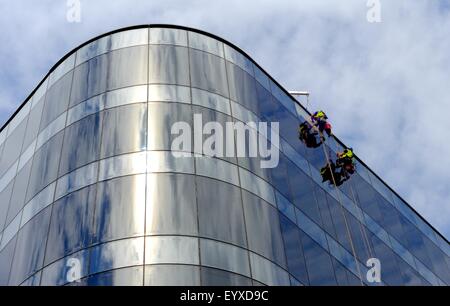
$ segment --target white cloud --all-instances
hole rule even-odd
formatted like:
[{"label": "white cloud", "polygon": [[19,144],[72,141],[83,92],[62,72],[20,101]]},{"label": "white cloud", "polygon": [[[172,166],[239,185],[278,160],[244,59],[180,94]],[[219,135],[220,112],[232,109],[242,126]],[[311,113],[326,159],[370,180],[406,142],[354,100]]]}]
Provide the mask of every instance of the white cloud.
[{"label": "white cloud", "polygon": [[66,3],[46,0],[38,2],[18,1],[1,4],[0,63],[3,68],[0,72],[0,120],[4,120],[23,100],[57,60],[80,43],[104,32],[128,25],[151,23],[170,23],[196,27],[216,34],[240,46],[288,89],[304,89],[312,92],[312,107],[325,108],[332,119],[336,133],[344,142],[352,145],[358,155],[445,235],[450,237],[450,191],[450,147],[446,131],[450,127],[446,114],[450,113],[450,94],[448,90],[450,61],[450,15],[448,7],[430,1],[382,0],[382,22],[371,24],[366,21],[366,0],[354,0],[343,2],[338,0],[316,1],[136,1],[82,1],[81,24],[66,23]]}]

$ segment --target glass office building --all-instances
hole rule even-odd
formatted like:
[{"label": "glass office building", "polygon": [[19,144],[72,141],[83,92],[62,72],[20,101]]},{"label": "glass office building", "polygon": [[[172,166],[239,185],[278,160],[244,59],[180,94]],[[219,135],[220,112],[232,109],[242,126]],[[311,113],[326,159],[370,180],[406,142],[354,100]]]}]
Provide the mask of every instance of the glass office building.
[{"label": "glass office building", "polygon": [[[377,285],[450,285],[450,249],[448,241],[435,230],[361,161],[357,159],[357,172],[339,188],[323,183],[319,171],[326,162],[326,155],[342,150],[343,144],[337,139],[329,139],[324,147],[308,149],[298,140],[298,126],[308,115],[307,111],[255,62],[238,48],[218,37],[197,30],[173,26],[151,25],[123,29],[102,35],[76,48],[55,65],[9,121],[0,130],[0,285]],[[202,114],[204,122],[280,122],[279,165],[271,169],[260,168],[260,158],[209,157],[200,154],[175,157],[171,151],[171,124],[181,121],[192,123],[194,114]],[[381,264],[381,282],[372,284],[366,276],[368,258],[378,258]]]}]

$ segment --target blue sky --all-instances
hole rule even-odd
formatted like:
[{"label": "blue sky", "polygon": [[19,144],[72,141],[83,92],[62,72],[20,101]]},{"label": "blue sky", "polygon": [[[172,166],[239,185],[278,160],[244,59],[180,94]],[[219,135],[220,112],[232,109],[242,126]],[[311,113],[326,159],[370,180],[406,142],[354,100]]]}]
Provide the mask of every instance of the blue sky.
[{"label": "blue sky", "polygon": [[356,153],[379,175],[449,239],[450,237],[450,147],[447,130],[450,124],[446,114],[450,114],[450,0],[381,0],[381,23],[368,23],[366,17],[368,9],[366,0],[256,1],[195,1],[81,0],[81,23],[69,23],[66,18],[67,4],[65,0],[49,1],[0,0],[0,42],[0,124],[6,121],[53,65],[69,51],[88,39],[113,29],[137,24],[160,23],[178,24],[198,28],[218,35],[236,44],[244,50],[287,89],[311,91],[310,108],[323,108],[331,118],[335,132],[346,144],[352,145]]}]

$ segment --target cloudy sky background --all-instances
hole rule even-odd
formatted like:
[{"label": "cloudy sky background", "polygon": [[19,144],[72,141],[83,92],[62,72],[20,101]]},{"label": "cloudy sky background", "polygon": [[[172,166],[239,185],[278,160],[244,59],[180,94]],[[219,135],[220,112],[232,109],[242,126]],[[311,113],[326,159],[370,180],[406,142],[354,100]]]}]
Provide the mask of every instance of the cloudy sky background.
[{"label": "cloudy sky background", "polygon": [[137,24],[160,23],[178,24],[198,28],[218,35],[242,48],[287,89],[306,90],[312,92],[310,109],[323,108],[331,119],[336,134],[347,144],[379,175],[449,239],[450,237],[450,117],[450,0],[381,0],[381,23],[369,23],[366,18],[368,0],[252,1],[195,1],[81,0],[81,23],[69,23],[66,18],[67,0],[16,1],[0,0],[0,126],[4,123],[55,63],[69,51],[90,38],[118,28]]}]

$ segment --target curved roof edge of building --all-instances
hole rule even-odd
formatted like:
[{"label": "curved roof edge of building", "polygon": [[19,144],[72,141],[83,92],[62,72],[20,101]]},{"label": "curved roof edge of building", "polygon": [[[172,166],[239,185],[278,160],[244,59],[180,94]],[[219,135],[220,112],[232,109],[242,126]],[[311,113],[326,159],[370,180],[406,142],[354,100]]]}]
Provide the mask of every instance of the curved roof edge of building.
[{"label": "curved roof edge of building", "polygon": [[[268,76],[270,80],[274,82],[278,86],[296,103],[309,114],[312,114],[280,84],[243,50],[232,43],[220,37],[208,32],[202,30],[189,27],[172,24],[140,24],[142,25],[137,25],[120,28],[99,35],[81,44],[70,51],[65,55],[56,63],[52,67],[27,97],[10,117],[3,125],[0,129],[1,133],[33,95],[42,84],[49,76],[64,60],[84,46],[94,41],[106,36],[120,32],[137,29],[146,28],[171,28],[184,30],[194,32],[208,36],[227,44],[246,56],[249,60]],[[366,164],[359,158],[355,155],[356,159],[364,166],[392,192],[411,208],[413,211],[445,241],[450,244],[449,240],[432,225],[407,202]],[[333,135],[337,142],[343,147],[347,147],[343,142]]]}]

